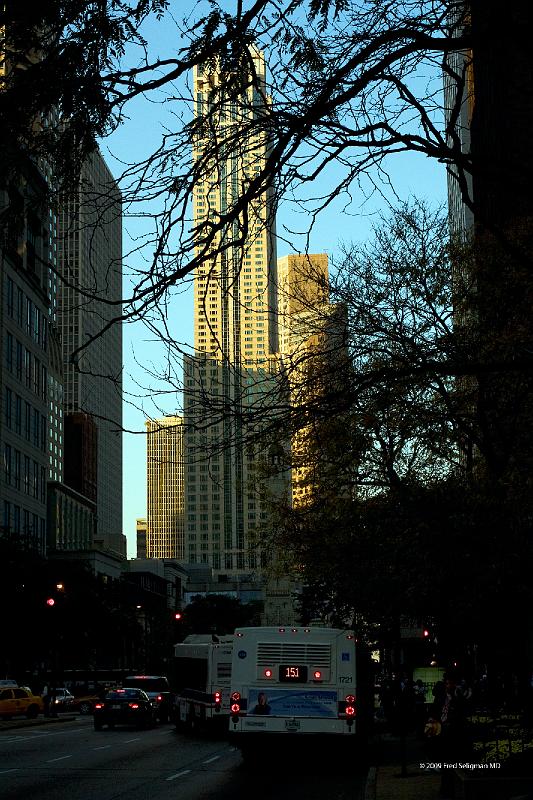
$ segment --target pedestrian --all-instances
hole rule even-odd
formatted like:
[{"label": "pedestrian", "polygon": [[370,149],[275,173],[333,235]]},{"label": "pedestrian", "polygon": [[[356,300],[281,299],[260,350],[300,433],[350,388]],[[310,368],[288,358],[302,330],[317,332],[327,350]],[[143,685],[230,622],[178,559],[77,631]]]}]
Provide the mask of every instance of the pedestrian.
[{"label": "pedestrian", "polygon": [[413,682],[410,678],[403,678],[400,684],[400,689],[397,698],[398,719],[400,732],[404,734],[412,731],[415,725],[416,713],[416,695]]},{"label": "pedestrian", "polygon": [[50,701],[49,686],[45,684],[43,691],[42,698],[43,696],[43,712],[45,717],[50,717]]},{"label": "pedestrian", "polygon": [[454,789],[454,764],[464,760],[468,755],[467,723],[465,709],[465,702],[461,692],[457,690],[457,683],[453,674],[445,675],[443,691],[438,692],[431,710],[431,718],[438,727],[440,723],[440,731],[435,737],[435,750],[438,755],[437,761],[442,764],[441,771],[441,798],[452,798]]},{"label": "pedestrian", "polygon": [[426,708],[426,688],[421,679],[417,679],[413,687],[415,703],[415,728],[417,737],[422,738],[427,715]]}]

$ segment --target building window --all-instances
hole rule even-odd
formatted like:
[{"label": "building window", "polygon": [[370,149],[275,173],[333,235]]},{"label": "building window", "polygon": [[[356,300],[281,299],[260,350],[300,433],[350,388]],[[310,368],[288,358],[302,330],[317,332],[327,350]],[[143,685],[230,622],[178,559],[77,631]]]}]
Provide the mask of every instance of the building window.
[{"label": "building window", "polygon": [[11,445],[5,443],[4,450],[4,467],[5,483],[10,486],[12,477],[12,450]]},{"label": "building window", "polygon": [[18,380],[22,380],[23,360],[23,347],[22,343],[17,340],[16,343],[16,376]]},{"label": "building window", "polygon": [[7,312],[9,317],[13,317],[14,311],[14,282],[8,275],[6,278],[6,298]]},{"label": "building window", "polygon": [[22,289],[17,288],[17,321],[19,326],[22,327],[23,323],[24,305],[24,295]]},{"label": "building window", "polygon": [[25,400],[25,438],[29,441],[31,437],[31,405]]},{"label": "building window", "polygon": [[20,506],[15,505],[13,509],[13,527],[15,534],[20,534],[21,521]]},{"label": "building window", "polygon": [[11,523],[11,503],[7,501],[4,501],[3,512],[3,526],[5,531],[9,531]]},{"label": "building window", "polygon": [[37,447],[39,447],[40,441],[40,415],[38,410],[34,408],[33,413],[33,444]]},{"label": "building window", "polygon": [[31,352],[25,347],[24,356],[24,360],[25,382],[27,387],[31,389],[32,381],[32,359]]},{"label": "building window", "polygon": [[14,472],[13,470],[14,485],[16,489],[20,490],[21,486],[21,452],[17,450],[14,450]]},{"label": "building window", "polygon": [[25,494],[30,494],[30,458],[25,455],[24,458],[24,490]]},{"label": "building window", "polygon": [[6,363],[7,369],[11,372],[13,372],[13,337],[11,333],[7,332],[6,337]]},{"label": "building window", "polygon": [[5,395],[5,423],[8,428],[12,428],[12,413],[13,399],[12,390],[6,386]]},{"label": "building window", "polygon": [[22,418],[22,399],[19,395],[15,395],[15,432],[20,435],[21,434]]},{"label": "building window", "polygon": [[35,461],[33,461],[33,484],[32,482],[33,491],[32,493],[34,498],[37,499],[39,498],[39,464]]}]

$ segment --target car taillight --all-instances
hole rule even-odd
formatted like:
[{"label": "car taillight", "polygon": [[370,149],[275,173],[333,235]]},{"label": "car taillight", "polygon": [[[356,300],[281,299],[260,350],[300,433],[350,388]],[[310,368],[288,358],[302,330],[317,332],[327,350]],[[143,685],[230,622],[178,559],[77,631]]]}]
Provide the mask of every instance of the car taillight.
[{"label": "car taillight", "polygon": [[102,703],[95,703],[94,709],[100,709],[104,708],[104,704]]},{"label": "car taillight", "polygon": [[163,698],[161,695],[158,695],[157,698],[156,698],[158,702],[162,702]]},{"label": "car taillight", "polygon": [[133,709],[139,709],[139,704],[137,703],[129,703],[129,707]]}]

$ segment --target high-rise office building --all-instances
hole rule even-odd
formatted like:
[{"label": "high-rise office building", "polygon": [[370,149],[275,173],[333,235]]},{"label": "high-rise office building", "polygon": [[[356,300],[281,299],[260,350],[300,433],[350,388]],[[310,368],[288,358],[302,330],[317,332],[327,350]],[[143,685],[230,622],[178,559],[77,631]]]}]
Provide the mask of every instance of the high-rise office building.
[{"label": "high-rise office building", "polygon": [[[97,464],[96,489],[97,523],[96,541],[106,548],[125,556],[126,548],[122,527],[122,333],[121,323],[113,324],[104,334],[99,335],[106,324],[121,313],[120,300],[122,293],[122,221],[120,192],[100,153],[96,150],[83,165],[80,183],[70,195],[63,198],[60,211],[58,243],[58,262],[62,279],[58,283],[58,323],[61,333],[64,373],[64,413],[81,413],[91,415],[97,427]],[[72,361],[72,353],[83,347],[75,357],[76,363]],[[117,305],[108,305],[108,300],[115,301]]]},{"label": "high-rise office building", "polygon": [[[249,204],[241,224],[235,222],[218,232],[214,257],[206,257],[194,274],[194,355],[185,359],[184,372],[186,559],[192,563],[203,563],[227,574],[243,574],[260,566],[261,558],[254,544],[255,530],[266,515],[250,484],[258,453],[247,440],[249,430],[242,419],[253,414],[257,426],[261,406],[272,384],[277,352],[277,287],[274,220],[268,190]],[[221,106],[209,124],[199,131],[193,143],[193,155],[201,176],[194,193],[194,223],[197,227],[210,218],[221,219],[229,206],[241,196],[242,188],[264,165],[268,150],[267,139],[253,131],[253,120],[268,113],[263,54],[251,49],[254,78],[239,98],[224,94],[227,77],[211,65],[195,68],[193,80],[197,116],[211,106],[214,95]],[[198,242],[197,255],[202,251]]]},{"label": "high-rise office building", "polygon": [[[313,393],[320,392],[324,369],[319,363],[324,357],[331,364],[331,324],[335,307],[329,303],[328,268],[328,258],[326,254],[290,254],[278,260],[280,353],[289,388],[291,407],[298,413],[299,408],[305,416],[307,406],[315,400]],[[291,478],[292,502],[294,506],[303,504],[312,491],[313,477],[317,471],[317,454],[313,439],[314,425],[297,423],[291,442]]]},{"label": "high-rise office building", "polygon": [[[297,255],[291,254],[278,260],[280,356],[287,381],[294,424],[291,446],[292,485],[292,502],[294,506],[302,505],[310,500],[319,484],[327,479],[330,460],[335,460],[330,439],[339,414],[334,412],[330,420],[326,411],[327,396],[332,392],[342,393],[348,387],[351,373],[347,342],[347,318],[345,305],[329,302],[328,258],[326,254],[313,254]],[[348,426],[346,417],[341,424]]]},{"label": "high-rise office building", "polygon": [[49,427],[48,394],[50,339],[49,311],[51,304],[48,288],[50,267],[55,267],[55,255],[51,243],[56,219],[48,207],[46,177],[31,160],[19,152],[17,157],[22,171],[0,187],[0,214],[2,221],[0,252],[1,303],[0,308],[0,386],[1,396],[0,439],[3,463],[0,487],[2,533],[16,536],[25,546],[37,549],[44,554],[46,550],[46,488],[48,472]]},{"label": "high-rise office building", "polygon": [[[183,418],[176,416],[169,416],[159,419],[146,421],[147,435],[147,509],[146,532],[146,558],[171,558],[183,561],[184,555],[184,475],[183,452]],[[137,533],[139,537],[139,524],[142,520],[137,520]]]}]

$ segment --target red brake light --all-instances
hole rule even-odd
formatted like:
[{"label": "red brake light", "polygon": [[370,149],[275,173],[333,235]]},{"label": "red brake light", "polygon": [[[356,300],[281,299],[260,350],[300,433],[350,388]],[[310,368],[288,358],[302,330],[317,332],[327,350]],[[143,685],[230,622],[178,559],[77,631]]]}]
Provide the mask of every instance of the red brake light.
[{"label": "red brake light", "polygon": [[240,692],[236,691],[231,694],[231,700],[235,702],[239,701],[241,698]]},{"label": "red brake light", "polygon": [[133,709],[137,709],[139,708],[139,704],[137,703],[129,703],[129,707]]},{"label": "red brake light", "polygon": [[104,705],[103,703],[96,703],[94,707],[96,708],[94,709],[101,709],[105,706]]},{"label": "red brake light", "polygon": [[163,697],[160,695],[157,696],[157,701],[160,702],[163,700]]},{"label": "red brake light", "polygon": [[264,670],[264,677],[269,678],[271,678],[273,674],[272,670],[268,668]]}]

